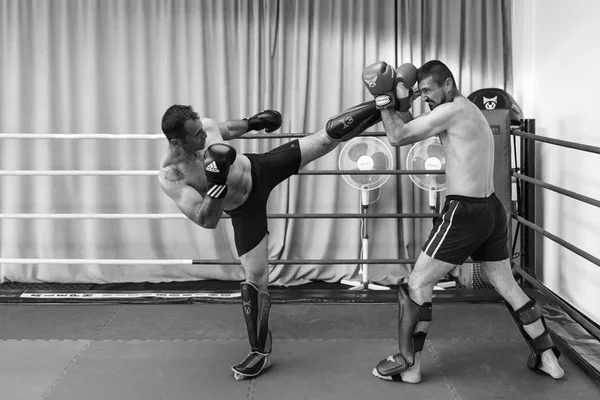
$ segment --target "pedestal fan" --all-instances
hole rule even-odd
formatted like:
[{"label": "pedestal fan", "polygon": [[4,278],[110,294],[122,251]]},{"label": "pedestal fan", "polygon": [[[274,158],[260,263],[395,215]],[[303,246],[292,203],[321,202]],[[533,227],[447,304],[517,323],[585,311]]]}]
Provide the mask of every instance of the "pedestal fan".
[{"label": "pedestal fan", "polygon": [[[441,171],[445,169],[446,160],[442,144],[437,136],[435,136],[414,144],[408,154],[406,162],[406,169],[410,171],[415,170],[424,170]],[[431,210],[436,212],[438,203],[438,192],[442,191],[446,189],[446,176],[443,174],[409,174],[409,177],[416,186],[423,190],[428,191],[429,195],[429,205]]]},{"label": "pedestal fan", "polygon": [[[376,173],[372,174],[342,175],[344,180],[351,186],[359,190],[359,197],[360,213],[364,215],[368,213],[368,206],[379,199],[379,188],[389,180],[390,175],[384,175],[375,172],[384,172],[393,168],[392,155],[388,147],[379,139],[372,137],[357,137],[350,140],[342,150],[339,157],[339,169],[344,170],[371,171]],[[362,281],[358,282],[342,279],[341,283],[352,286],[351,290],[369,289],[382,290],[388,290],[388,287],[369,283],[367,263],[361,263],[360,270]],[[368,259],[369,250],[367,218],[361,218],[361,245],[360,260]]]}]

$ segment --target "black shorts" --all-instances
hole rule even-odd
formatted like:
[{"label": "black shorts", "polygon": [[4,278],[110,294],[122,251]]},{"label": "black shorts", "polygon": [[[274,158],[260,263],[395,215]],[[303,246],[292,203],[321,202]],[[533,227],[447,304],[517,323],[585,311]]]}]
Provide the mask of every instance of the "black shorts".
[{"label": "black shorts", "polygon": [[475,261],[499,261],[509,258],[508,241],[507,214],[501,202],[494,193],[484,198],[447,195],[441,217],[435,219],[433,228],[422,250],[429,256],[438,260],[454,264],[462,264],[469,256]]},{"label": "black shorts", "polygon": [[268,232],[267,215],[267,203],[271,190],[284,180],[297,173],[301,162],[301,155],[298,140],[293,140],[266,153],[260,154],[248,153],[244,155],[249,158],[251,166],[252,188],[247,200],[240,206],[231,211],[224,211],[231,216],[234,231],[235,245],[240,257],[256,247]]}]

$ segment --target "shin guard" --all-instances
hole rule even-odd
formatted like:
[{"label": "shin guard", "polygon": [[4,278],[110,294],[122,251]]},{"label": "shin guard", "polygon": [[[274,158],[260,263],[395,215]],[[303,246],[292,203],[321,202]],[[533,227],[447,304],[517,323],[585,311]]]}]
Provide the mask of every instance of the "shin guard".
[{"label": "shin guard", "polygon": [[241,285],[241,296],[244,315],[248,333],[249,340],[252,351],[256,351],[262,353],[271,353],[271,335],[269,329],[269,319],[271,307],[271,303],[270,296],[267,292],[259,290],[253,283],[243,282]]},{"label": "shin guard", "polygon": [[[528,357],[527,365],[532,371],[540,366],[540,355],[547,350],[551,348],[557,358],[559,358],[561,353],[554,343],[547,329],[544,317],[538,304],[535,299],[532,299],[516,311],[506,301],[506,305],[510,312],[526,342],[532,354]],[[540,319],[545,331],[536,338],[532,338],[525,330],[523,326],[536,322]]]},{"label": "shin guard", "polygon": [[353,138],[372,126],[381,121],[380,111],[376,108],[375,101],[369,101],[352,107],[333,117],[326,123],[326,132],[330,138],[336,140],[347,141]]},{"label": "shin guard", "polygon": [[233,367],[234,375],[236,379],[240,379],[257,376],[265,369],[270,366],[269,356],[272,347],[272,343],[271,333],[269,329],[269,320],[271,305],[270,295],[267,292],[259,290],[253,283],[244,282],[240,284],[242,305],[251,351],[245,359],[239,364]]},{"label": "shin guard", "polygon": [[416,329],[418,322],[423,321],[431,321],[432,315],[432,302],[427,302],[421,305],[416,304],[409,296],[407,285],[404,284],[399,287],[398,301],[399,305],[398,326],[398,338],[399,352],[386,358],[379,363],[376,368],[377,372],[383,377],[389,377],[396,376],[413,365],[415,361],[415,353],[423,350],[427,333]]}]

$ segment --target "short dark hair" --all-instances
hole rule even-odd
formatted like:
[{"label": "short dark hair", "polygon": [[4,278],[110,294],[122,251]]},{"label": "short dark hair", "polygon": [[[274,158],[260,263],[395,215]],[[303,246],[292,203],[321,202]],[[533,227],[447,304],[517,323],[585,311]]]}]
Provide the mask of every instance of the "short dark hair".
[{"label": "short dark hair", "polygon": [[438,60],[431,60],[422,65],[418,70],[417,77],[417,81],[420,82],[426,78],[431,77],[434,82],[439,86],[443,85],[447,78],[451,78],[456,88],[457,85],[452,73],[448,67],[442,62]]},{"label": "short dark hair", "polygon": [[162,119],[161,126],[163,132],[169,141],[174,138],[184,139],[186,135],[184,125],[187,120],[198,120],[199,116],[193,109],[191,106],[175,104],[166,109]]}]

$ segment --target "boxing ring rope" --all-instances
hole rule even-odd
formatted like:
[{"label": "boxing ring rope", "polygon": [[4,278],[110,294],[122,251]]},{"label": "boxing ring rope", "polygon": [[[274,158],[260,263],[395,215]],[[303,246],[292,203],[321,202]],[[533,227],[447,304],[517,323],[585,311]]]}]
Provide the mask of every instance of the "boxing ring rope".
[{"label": "boxing ring rope", "polygon": [[[236,260],[211,260],[189,259],[66,259],[20,258],[0,258],[0,263],[25,264],[67,264],[74,265],[87,264],[110,265],[137,265],[141,264],[164,265],[241,265],[241,262]],[[294,264],[303,265],[310,264],[319,265],[342,264],[354,264],[365,260],[351,259],[294,259],[282,260],[276,259],[274,260],[268,260],[270,264]],[[417,259],[369,259],[369,264],[414,264]]]},{"label": "boxing ring rope", "polygon": [[[0,176],[93,176],[138,176],[158,176],[158,170],[65,170],[4,170],[0,172]],[[353,171],[355,170],[303,170],[293,175],[374,175],[373,170]],[[378,175],[410,175],[423,174],[436,175],[446,173],[442,170],[412,170],[380,171],[375,170]]]},{"label": "boxing ring rope", "polygon": [[158,170],[80,170],[76,171],[72,170],[4,170],[0,172],[0,176],[158,176]]},{"label": "boxing ring rope", "polygon": [[530,133],[521,131],[518,129],[511,131],[513,135],[532,140],[556,145],[582,151],[600,154],[600,147],[588,145],[547,137],[540,136]]},{"label": "boxing ring rope", "polygon": [[539,233],[545,237],[561,245],[576,254],[598,266],[600,266],[600,259],[583,250],[561,238],[545,230],[539,226],[517,215],[513,215],[513,219],[517,220],[517,221],[531,229]]},{"label": "boxing ring rope", "polygon": [[[121,214],[99,213],[83,213],[79,214],[75,213],[1,213],[0,219],[182,219],[187,220],[187,217],[182,214],[161,214],[125,213]],[[431,218],[442,215],[438,213],[389,213],[371,214],[367,215],[359,213],[333,213],[329,214],[321,213],[297,213],[293,214],[269,214],[266,218],[273,219],[329,219],[364,218],[376,219],[395,218]],[[230,219],[230,215],[223,215],[220,219]]]},{"label": "boxing ring rope", "polygon": [[513,176],[523,181],[534,184],[541,187],[548,189],[566,196],[583,202],[600,208],[600,201],[584,195],[565,189],[559,187],[537,179],[531,178],[525,175],[518,173],[513,173]]},{"label": "boxing ring rope", "polygon": [[[140,140],[156,140],[161,139],[165,140],[164,134],[119,134],[99,133],[77,134],[43,133],[45,134],[31,133],[0,133],[0,139],[73,139],[77,140],[84,139],[107,139],[111,140],[115,139]],[[253,139],[268,138],[272,139],[289,138],[300,138],[308,135],[301,133],[275,134],[259,133],[250,133],[239,137],[238,139]],[[366,136],[387,136],[382,132],[371,132]]]}]

